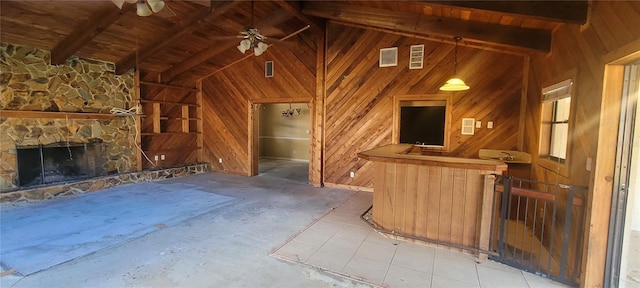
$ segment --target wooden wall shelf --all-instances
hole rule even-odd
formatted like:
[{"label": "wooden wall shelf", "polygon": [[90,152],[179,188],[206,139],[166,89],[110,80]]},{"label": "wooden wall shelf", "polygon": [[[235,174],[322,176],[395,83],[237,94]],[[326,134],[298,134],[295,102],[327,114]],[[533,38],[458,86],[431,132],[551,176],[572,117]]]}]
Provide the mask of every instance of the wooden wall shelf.
[{"label": "wooden wall shelf", "polygon": [[146,81],[140,81],[140,84],[143,85],[160,87],[174,89],[185,90],[190,91],[197,92],[200,91],[196,88],[179,86],[166,84],[152,82]]},{"label": "wooden wall shelf", "polygon": [[197,104],[184,103],[176,102],[165,101],[157,100],[151,100],[141,99],[140,102],[143,103],[157,103],[171,105],[188,106],[195,107],[199,107],[199,105]]},{"label": "wooden wall shelf", "polygon": [[201,133],[199,132],[162,132],[158,133],[148,132],[142,132],[144,133],[140,133],[140,135],[145,136],[160,136],[179,135],[196,135]]},{"label": "wooden wall shelf", "polygon": [[0,110],[0,117],[21,118],[38,118],[61,119],[113,119],[118,116],[113,114],[95,113],[69,112],[55,112],[33,111],[6,110],[5,110]]}]

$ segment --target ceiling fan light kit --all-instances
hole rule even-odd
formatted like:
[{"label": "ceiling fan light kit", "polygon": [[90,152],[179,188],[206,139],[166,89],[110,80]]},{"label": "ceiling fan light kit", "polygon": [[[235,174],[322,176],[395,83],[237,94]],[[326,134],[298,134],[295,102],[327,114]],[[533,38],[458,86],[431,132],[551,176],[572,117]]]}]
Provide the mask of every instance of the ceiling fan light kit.
[{"label": "ceiling fan light kit", "polygon": [[457,44],[460,39],[461,41],[461,37],[455,36],[454,38],[455,42],[454,55],[454,75],[451,79],[447,80],[445,84],[439,88],[439,90],[444,91],[462,91],[470,89],[470,87],[464,83],[465,82],[461,79],[456,77],[457,71]]},{"label": "ceiling fan light kit", "polygon": [[269,46],[263,42],[267,37],[260,34],[259,29],[251,27],[247,27],[244,31],[242,31],[238,37],[243,38],[237,47],[240,52],[244,54],[249,49],[253,48],[255,56],[259,56],[265,52]]},{"label": "ceiling fan light kit", "polygon": [[154,13],[160,12],[165,6],[164,0],[111,0],[111,2],[115,4],[121,10],[124,4],[125,3],[136,4],[136,14],[139,16],[144,17],[152,15]]}]

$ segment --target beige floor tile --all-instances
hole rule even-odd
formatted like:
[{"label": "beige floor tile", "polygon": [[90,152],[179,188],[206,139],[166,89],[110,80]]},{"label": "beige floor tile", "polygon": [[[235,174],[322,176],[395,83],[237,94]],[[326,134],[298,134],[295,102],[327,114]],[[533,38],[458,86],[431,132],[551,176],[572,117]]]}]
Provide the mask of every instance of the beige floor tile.
[{"label": "beige floor tile", "polygon": [[523,271],[522,273],[529,287],[534,288],[564,288],[571,287],[558,282],[557,282],[526,272]]},{"label": "beige floor tile", "polygon": [[399,266],[422,272],[432,273],[434,264],[435,248],[408,242],[400,242],[399,244],[392,262],[392,265]]},{"label": "beige floor tile", "polygon": [[437,249],[435,250],[433,274],[446,278],[455,280],[474,285],[480,285],[479,281],[475,261],[472,255],[464,254],[441,249]]},{"label": "beige floor tile", "polygon": [[322,246],[320,245],[315,245],[302,242],[293,239],[274,253],[297,261],[304,262],[315,252]]},{"label": "beige floor tile", "polygon": [[359,279],[363,279],[370,282],[377,283],[382,283],[383,281],[389,266],[389,264],[363,257],[359,256],[354,256],[346,265],[342,272],[352,277]]},{"label": "beige floor tile", "polygon": [[529,288],[529,287],[521,271],[513,272],[509,271],[505,271],[501,269],[496,269],[479,266],[478,265],[477,269],[481,287],[492,288]]},{"label": "beige floor tile", "polygon": [[331,238],[341,228],[341,224],[331,223],[327,221],[318,221],[310,227],[302,232],[297,236],[296,236],[295,240],[306,243],[311,244],[319,244],[321,245]]},{"label": "beige floor tile", "polygon": [[397,248],[397,246],[390,242],[384,243],[374,243],[364,241],[357,251],[354,257],[361,257],[365,258],[382,263],[388,266],[391,262],[393,258]]},{"label": "beige floor tile", "polygon": [[372,228],[369,234],[365,240],[367,242],[382,244],[389,243],[398,244],[403,241],[395,239],[382,235],[374,230]]},{"label": "beige floor tile", "polygon": [[369,234],[373,229],[369,227],[362,227],[351,225],[345,225],[341,227],[341,229],[334,235],[337,235],[345,237],[354,240],[352,241],[363,242]]},{"label": "beige floor tile", "polygon": [[338,272],[342,271],[353,255],[334,253],[336,252],[331,251],[327,251],[317,250],[306,262],[306,263],[326,269]]},{"label": "beige floor tile", "polygon": [[432,277],[431,287],[436,288],[479,288],[480,286],[478,285],[472,284],[457,280],[444,277],[440,276],[434,274]]},{"label": "beige floor tile", "polygon": [[336,254],[347,255],[354,255],[363,242],[361,241],[356,241],[350,236],[335,235],[330,239],[323,245],[318,249],[321,251],[332,252]]},{"label": "beige floor tile", "polygon": [[426,273],[403,267],[394,265],[392,264],[389,268],[386,276],[383,282],[383,284],[387,285],[391,288],[431,288],[431,280],[432,276],[431,273]]}]

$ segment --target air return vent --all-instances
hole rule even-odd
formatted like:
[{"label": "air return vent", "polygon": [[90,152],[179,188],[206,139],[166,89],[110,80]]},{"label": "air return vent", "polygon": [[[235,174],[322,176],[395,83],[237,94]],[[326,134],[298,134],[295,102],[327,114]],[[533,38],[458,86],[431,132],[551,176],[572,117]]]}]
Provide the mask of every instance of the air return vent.
[{"label": "air return vent", "polygon": [[422,69],[423,67],[424,49],[424,45],[412,45],[410,48],[410,58],[409,69]]}]

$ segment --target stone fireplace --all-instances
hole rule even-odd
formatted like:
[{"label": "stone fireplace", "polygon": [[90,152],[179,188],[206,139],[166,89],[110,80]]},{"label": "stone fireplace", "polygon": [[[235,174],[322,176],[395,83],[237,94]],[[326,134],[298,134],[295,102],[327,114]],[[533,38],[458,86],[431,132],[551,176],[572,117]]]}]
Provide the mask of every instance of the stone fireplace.
[{"label": "stone fireplace", "polygon": [[77,181],[99,176],[105,176],[107,171],[104,166],[106,163],[101,142],[87,143],[67,143],[62,142],[46,145],[16,147],[17,154],[18,184],[20,188],[64,182]]}]

